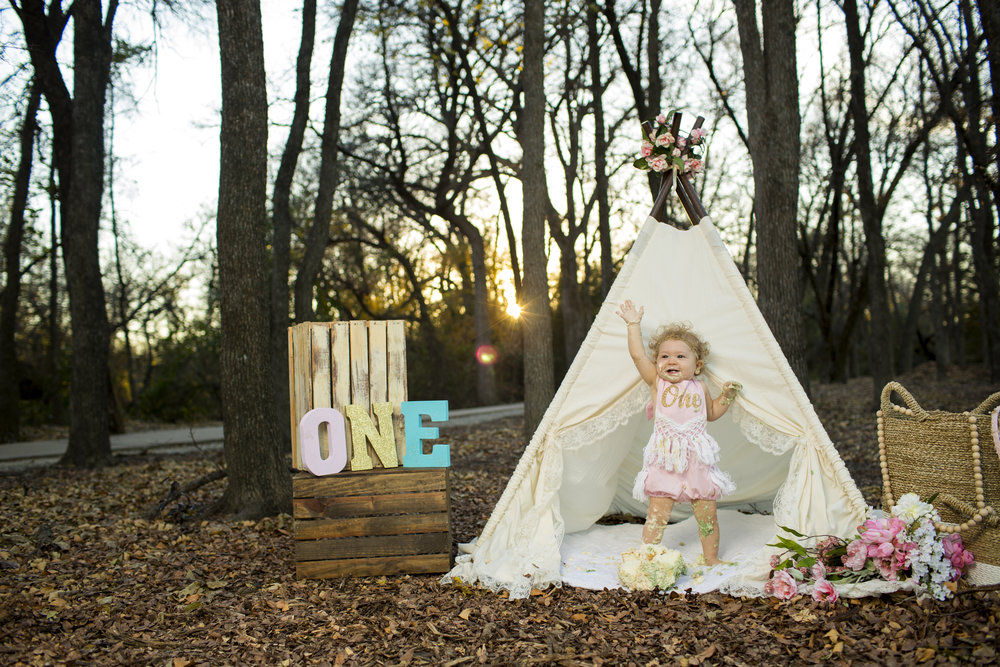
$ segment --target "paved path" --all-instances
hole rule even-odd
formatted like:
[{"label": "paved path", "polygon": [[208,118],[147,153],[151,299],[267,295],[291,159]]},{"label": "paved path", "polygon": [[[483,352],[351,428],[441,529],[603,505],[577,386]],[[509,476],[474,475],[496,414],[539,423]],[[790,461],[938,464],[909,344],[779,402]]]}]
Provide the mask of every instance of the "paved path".
[{"label": "paved path", "polygon": [[[222,448],[223,436],[223,426],[210,427],[181,428],[145,431],[111,436],[112,453],[122,455],[137,454],[154,450],[158,454],[181,453],[216,450]],[[67,448],[67,439],[57,439],[4,444],[0,444],[0,470],[12,470],[56,463]],[[443,431],[450,427],[472,425],[503,418],[523,415],[523,403],[511,404],[449,411],[449,422],[437,424]]]}]

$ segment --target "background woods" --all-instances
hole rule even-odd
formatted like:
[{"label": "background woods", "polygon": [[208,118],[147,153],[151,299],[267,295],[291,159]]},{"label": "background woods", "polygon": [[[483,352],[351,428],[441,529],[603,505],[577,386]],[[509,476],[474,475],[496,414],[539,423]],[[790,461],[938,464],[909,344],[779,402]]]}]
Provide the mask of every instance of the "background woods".
[{"label": "background woods", "polygon": [[[0,11],[0,119],[3,264],[0,345],[0,436],[13,441],[34,425],[70,420],[70,463],[95,466],[107,458],[107,436],[124,418],[176,421],[221,418],[236,345],[226,327],[234,297],[247,318],[239,331],[267,382],[268,414],[285,414],[284,328],[305,319],[397,318],[407,321],[411,397],[449,399],[454,407],[526,399],[529,432],[580,343],[651,201],[647,180],[629,166],[640,142],[639,121],[676,109],[705,116],[709,139],[705,171],[694,182],[801,379],[830,382],[871,374],[880,382],[921,363],[982,366],[1000,383],[1000,274],[997,253],[1000,20],[991,2],[933,0],[755,2],[720,0],[549,1],[369,0],[289,5],[297,24],[285,62],[261,50],[266,79],[242,111],[233,111],[225,82],[250,85],[226,63],[248,61],[252,19],[225,27],[226,2],[214,13],[201,3],[74,2],[72,16],[58,1],[9,0]],[[199,219],[123,220],[114,202],[136,194],[114,130],[135,119],[137,83],[155,74],[157,37],[218,29],[224,78],[192,87],[188,94],[221,101],[223,185]],[[186,241],[172,249],[142,247],[135,239],[137,228],[175,224]],[[228,112],[249,111],[262,126],[227,140]],[[252,191],[226,180],[234,167],[251,168]],[[227,425],[246,420],[250,404],[226,411]],[[671,202],[666,218],[677,221],[684,212]]]}]

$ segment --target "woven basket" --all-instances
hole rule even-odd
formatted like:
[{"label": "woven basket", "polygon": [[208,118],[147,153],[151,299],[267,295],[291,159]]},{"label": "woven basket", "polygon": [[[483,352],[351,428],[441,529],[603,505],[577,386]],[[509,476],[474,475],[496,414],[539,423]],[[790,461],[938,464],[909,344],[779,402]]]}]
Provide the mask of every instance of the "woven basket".
[{"label": "woven basket", "polygon": [[[912,491],[926,501],[937,494],[933,502],[943,520],[936,525],[940,531],[961,533],[964,546],[972,551],[977,561],[1000,566],[1000,518],[994,508],[1000,509],[1000,455],[996,450],[991,432],[991,410],[1000,404],[1000,392],[993,394],[972,411],[960,413],[924,410],[904,387],[896,382],[889,382],[882,391],[878,423],[879,448],[883,480],[883,509],[890,510],[899,496]],[[893,392],[903,400],[905,407],[891,402]]]}]

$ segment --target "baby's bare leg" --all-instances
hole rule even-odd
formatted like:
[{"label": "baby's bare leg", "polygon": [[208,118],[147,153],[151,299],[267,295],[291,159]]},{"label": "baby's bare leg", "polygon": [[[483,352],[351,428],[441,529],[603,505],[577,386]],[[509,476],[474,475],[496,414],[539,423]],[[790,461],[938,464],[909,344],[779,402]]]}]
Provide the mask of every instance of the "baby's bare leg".
[{"label": "baby's bare leg", "polygon": [[708,565],[715,565],[723,562],[718,558],[719,542],[719,531],[716,500],[693,500],[692,507],[697,524],[704,557]]},{"label": "baby's bare leg", "polygon": [[660,544],[664,530],[669,521],[675,499],[667,497],[651,497],[648,511],[642,534],[642,542],[645,544]]}]

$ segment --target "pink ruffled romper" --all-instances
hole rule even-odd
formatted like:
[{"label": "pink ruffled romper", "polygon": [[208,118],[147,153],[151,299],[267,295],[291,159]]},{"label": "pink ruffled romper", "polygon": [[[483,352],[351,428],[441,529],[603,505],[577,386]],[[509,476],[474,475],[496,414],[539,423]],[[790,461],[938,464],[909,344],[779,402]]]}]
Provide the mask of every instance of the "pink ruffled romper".
[{"label": "pink ruffled romper", "polygon": [[644,450],[643,467],[636,478],[632,495],[641,502],[646,502],[650,496],[670,497],[682,502],[697,500],[715,500],[734,491],[735,485],[729,475],[718,468],[719,444],[706,430],[707,419],[706,406],[707,397],[702,384],[694,379],[674,384],[658,377],[654,405],[655,419],[653,433]]}]

